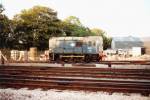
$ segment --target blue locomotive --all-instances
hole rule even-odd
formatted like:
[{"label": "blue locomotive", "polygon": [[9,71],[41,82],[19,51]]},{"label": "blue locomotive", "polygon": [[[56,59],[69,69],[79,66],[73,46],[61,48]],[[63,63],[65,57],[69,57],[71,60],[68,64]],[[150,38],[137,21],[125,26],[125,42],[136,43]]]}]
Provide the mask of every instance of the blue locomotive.
[{"label": "blue locomotive", "polygon": [[99,57],[99,52],[103,51],[103,40],[101,36],[89,36],[85,37],[53,37],[49,39],[49,52],[50,60],[53,61],[60,62],[58,61],[73,62],[85,62],[98,61]]}]

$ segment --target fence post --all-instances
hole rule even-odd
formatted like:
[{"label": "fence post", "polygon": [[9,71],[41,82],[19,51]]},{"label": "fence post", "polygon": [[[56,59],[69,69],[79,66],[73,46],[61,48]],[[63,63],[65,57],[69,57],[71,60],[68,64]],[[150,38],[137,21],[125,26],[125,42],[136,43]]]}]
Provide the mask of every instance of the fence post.
[{"label": "fence post", "polygon": [[0,57],[1,63],[3,66],[4,62],[4,58],[1,51],[0,52]]},{"label": "fence post", "polygon": [[1,64],[4,65],[4,58],[1,53]]}]

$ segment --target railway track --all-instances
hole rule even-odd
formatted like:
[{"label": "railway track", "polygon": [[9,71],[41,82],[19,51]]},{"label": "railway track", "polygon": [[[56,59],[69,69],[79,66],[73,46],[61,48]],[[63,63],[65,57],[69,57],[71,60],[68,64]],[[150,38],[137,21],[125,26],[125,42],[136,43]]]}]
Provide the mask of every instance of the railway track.
[{"label": "railway track", "polygon": [[[89,62],[91,63],[102,64],[106,64],[109,65],[107,64],[115,65],[119,65],[117,64],[124,65],[150,65],[150,60],[123,60],[115,61],[111,60],[113,61],[109,60],[107,61],[106,59],[106,61],[102,61],[98,62],[97,61],[93,62]],[[52,62],[47,61],[9,61],[9,63],[57,63],[59,62],[51,61]],[[80,62],[80,64],[78,65],[84,66],[85,64],[84,62]],[[60,61],[59,63],[65,63],[61,61]],[[88,63],[86,64],[87,66],[88,64]]]},{"label": "railway track", "polygon": [[5,75],[3,74],[10,75],[29,75],[44,76],[56,76],[71,77],[85,77],[89,78],[87,77],[96,78],[118,78],[122,79],[120,78],[129,79],[150,79],[150,73],[149,73],[146,71],[135,73],[134,71],[130,72],[119,70],[121,71],[120,73],[117,69],[116,71],[114,70],[110,71],[112,70],[104,70],[96,71],[92,70],[94,71],[87,70],[83,71],[77,70],[76,71],[62,70],[58,71],[58,69],[44,70],[46,71],[40,70],[32,69],[33,71],[32,73],[30,68],[30,70],[26,69],[2,69],[4,70],[0,70],[1,75]]},{"label": "railway track", "polygon": [[94,68],[74,67],[67,67],[69,68],[63,67],[41,67],[21,66],[1,66],[0,69],[0,87],[3,88],[9,88],[7,87],[18,88],[27,87],[31,89],[37,88],[50,89],[58,89],[65,90],[63,89],[78,90],[99,91],[115,92],[132,93],[140,93],[144,95],[149,95],[150,93],[150,69],[121,69],[101,68]]}]

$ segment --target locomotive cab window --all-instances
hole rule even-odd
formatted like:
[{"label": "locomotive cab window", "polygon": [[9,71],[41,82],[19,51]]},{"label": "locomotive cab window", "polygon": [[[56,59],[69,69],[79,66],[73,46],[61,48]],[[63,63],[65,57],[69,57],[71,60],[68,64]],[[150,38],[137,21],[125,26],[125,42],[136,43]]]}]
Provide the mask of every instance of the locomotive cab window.
[{"label": "locomotive cab window", "polygon": [[92,42],[90,40],[88,43],[89,46],[92,46]]},{"label": "locomotive cab window", "polygon": [[81,47],[83,43],[84,42],[78,41],[76,43],[76,47]]},{"label": "locomotive cab window", "polygon": [[96,44],[94,40],[93,42],[93,46],[96,46]]}]

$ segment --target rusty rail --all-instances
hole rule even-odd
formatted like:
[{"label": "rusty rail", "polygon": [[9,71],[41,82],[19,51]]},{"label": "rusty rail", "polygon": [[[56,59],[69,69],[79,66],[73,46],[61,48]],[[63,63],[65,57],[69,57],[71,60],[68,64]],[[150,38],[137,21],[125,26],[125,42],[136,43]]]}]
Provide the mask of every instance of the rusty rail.
[{"label": "rusty rail", "polygon": [[67,68],[63,67],[35,67],[27,66],[29,67],[21,66],[1,66],[0,69],[0,87],[2,88],[6,88],[10,87],[17,88],[27,87],[33,89],[33,88],[54,89],[58,89],[65,90],[63,89],[76,90],[97,91],[117,92],[130,93],[140,93],[145,95],[149,95],[150,93],[150,70],[148,69],[121,69],[101,68],[95,68],[71,67]]},{"label": "rusty rail", "polygon": [[[129,66],[129,64],[134,65],[132,64],[137,65],[137,64],[144,65],[150,65],[150,60],[117,60],[119,61],[115,60],[110,61],[112,60],[105,60],[107,61],[102,61],[98,62],[94,61],[96,62],[89,62],[91,63],[104,64],[116,64],[114,65],[120,64],[124,65],[128,64]],[[9,61],[9,63],[57,63],[55,61],[51,62],[49,61]],[[84,62],[80,63],[80,65],[85,65],[82,63]],[[63,63],[65,62],[61,62],[59,63]]]}]

